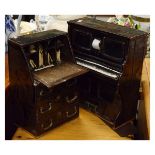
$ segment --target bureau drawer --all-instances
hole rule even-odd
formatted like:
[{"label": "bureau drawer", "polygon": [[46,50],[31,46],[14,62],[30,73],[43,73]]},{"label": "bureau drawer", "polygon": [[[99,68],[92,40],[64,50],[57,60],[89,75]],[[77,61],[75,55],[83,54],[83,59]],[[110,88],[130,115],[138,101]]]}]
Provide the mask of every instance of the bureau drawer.
[{"label": "bureau drawer", "polygon": [[36,87],[35,88],[36,99],[39,100],[45,99],[49,97],[49,96],[52,97],[51,94],[53,94],[53,88],[50,89],[42,85],[39,85]]},{"label": "bureau drawer", "polygon": [[64,89],[63,90],[64,86],[63,85],[59,85],[54,87],[47,89],[49,88],[44,87],[46,88],[42,87],[38,87],[36,90],[36,98],[37,102],[41,102],[45,100],[49,100],[56,101],[56,102],[62,99],[61,98],[61,97],[63,93]]},{"label": "bureau drawer", "polygon": [[79,109],[78,102],[79,101],[77,97],[77,96],[72,97],[74,98],[69,99],[67,98],[68,96],[64,99],[66,99],[66,101],[62,101],[64,100],[57,102],[53,101],[53,102],[50,100],[46,100],[42,102],[39,103],[37,107],[37,118],[38,120],[42,120],[45,117],[47,117],[53,114],[54,113],[63,111],[61,112],[65,112],[66,115],[67,113],[66,118],[67,116],[69,117],[72,112],[73,114],[73,111],[78,112],[78,107]]},{"label": "bureau drawer", "polygon": [[67,87],[67,85],[63,87],[59,87],[55,88],[47,94],[43,96],[37,98],[37,105],[38,103],[51,102],[60,102],[68,104],[71,104],[78,101],[79,97],[79,93],[77,89],[78,88],[74,88],[70,89]]},{"label": "bureau drawer", "polygon": [[39,85],[35,88],[36,92],[36,96],[37,100],[44,99],[48,97],[49,96],[55,98],[59,93],[60,97],[61,95],[65,96],[64,95],[78,90],[77,83],[77,78],[72,78],[74,79],[67,80],[67,81],[60,84],[56,86],[50,88],[44,87],[46,86],[39,84],[41,85]]},{"label": "bureau drawer", "polygon": [[79,93],[78,92],[74,90],[75,91],[72,91],[68,93],[66,93],[64,97],[64,101],[65,105],[68,105],[69,106],[78,102],[79,102]]},{"label": "bureau drawer", "polygon": [[57,102],[53,100],[49,100],[51,99],[47,100],[41,100],[36,107],[37,114],[38,118],[38,120],[42,120],[42,118],[47,117],[53,114],[53,113],[57,113],[56,112],[61,110],[62,108],[62,102],[58,101],[60,102]]},{"label": "bureau drawer", "polygon": [[62,96],[63,100],[63,104],[64,103],[69,105],[72,104],[76,102],[78,102],[79,97],[78,84],[77,78],[73,78],[75,79],[68,80],[65,84],[64,88],[65,90],[62,95],[63,97]]},{"label": "bureau drawer", "polygon": [[35,134],[35,136],[41,135],[43,133],[53,128],[54,128],[59,125],[62,124],[63,120],[63,119],[62,115],[63,116],[61,111],[57,111],[57,112],[51,114],[50,112],[50,114],[43,117],[42,118],[41,120],[37,122],[36,127],[34,130]]}]

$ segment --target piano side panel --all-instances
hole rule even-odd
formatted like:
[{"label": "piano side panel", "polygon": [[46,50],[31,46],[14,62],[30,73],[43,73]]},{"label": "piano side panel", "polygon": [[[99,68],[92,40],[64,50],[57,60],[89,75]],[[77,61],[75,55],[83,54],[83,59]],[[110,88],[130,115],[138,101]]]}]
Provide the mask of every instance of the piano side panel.
[{"label": "piano side panel", "polygon": [[146,48],[146,41],[145,37],[143,37],[136,40],[131,40],[130,42],[130,46],[128,58],[125,66],[124,67],[124,71],[120,81],[120,89],[119,89],[122,101],[122,110],[119,116],[116,121],[116,127],[122,124],[122,122],[126,122],[136,118],[137,111],[137,107],[139,96],[139,92],[141,76],[142,67],[144,56],[144,55]]}]

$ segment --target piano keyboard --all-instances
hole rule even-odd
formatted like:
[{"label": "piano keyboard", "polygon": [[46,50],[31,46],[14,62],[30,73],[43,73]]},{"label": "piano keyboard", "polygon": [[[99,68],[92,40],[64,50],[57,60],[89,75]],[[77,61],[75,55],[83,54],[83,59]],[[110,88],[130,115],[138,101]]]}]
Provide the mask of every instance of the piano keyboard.
[{"label": "piano keyboard", "polygon": [[77,64],[90,69],[97,72],[109,77],[114,79],[117,80],[118,79],[118,75],[107,71],[104,69],[100,67],[95,66],[95,63],[94,63],[90,61],[84,60],[80,58],[75,57],[79,60],[77,60]]}]

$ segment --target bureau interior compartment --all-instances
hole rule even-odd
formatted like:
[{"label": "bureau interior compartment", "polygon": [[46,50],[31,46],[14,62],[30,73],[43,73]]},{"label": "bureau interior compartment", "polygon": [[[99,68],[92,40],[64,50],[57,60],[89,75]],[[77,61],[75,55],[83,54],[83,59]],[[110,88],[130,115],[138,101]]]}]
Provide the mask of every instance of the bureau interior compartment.
[{"label": "bureau interior compartment", "polygon": [[87,70],[85,70],[81,67],[75,64],[68,40],[67,36],[63,35],[58,37],[47,40],[40,41],[32,44],[28,45],[24,48],[25,52],[24,52],[28,62],[30,68],[34,77],[34,79],[40,82],[49,88],[60,83],[64,82],[69,79],[84,73]]},{"label": "bureau interior compartment", "polygon": [[71,59],[71,56],[69,52],[67,51],[70,51],[70,47],[68,43],[67,45],[68,42],[66,42],[67,37],[65,36],[61,36],[58,38],[53,38],[49,40],[39,41],[41,42],[32,43],[24,48],[25,52],[25,56],[27,59],[30,67],[32,71],[36,71],[41,70],[45,68],[57,66],[66,62]]}]

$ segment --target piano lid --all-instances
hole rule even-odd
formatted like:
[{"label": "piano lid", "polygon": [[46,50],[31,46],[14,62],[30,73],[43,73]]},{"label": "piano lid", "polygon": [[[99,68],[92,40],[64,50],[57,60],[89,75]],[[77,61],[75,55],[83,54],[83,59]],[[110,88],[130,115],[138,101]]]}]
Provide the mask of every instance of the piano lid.
[{"label": "piano lid", "polygon": [[68,24],[73,24],[81,26],[88,28],[95,29],[93,30],[98,30],[109,33],[124,37],[131,39],[132,38],[138,37],[142,35],[147,35],[147,33],[146,32],[131,28],[115,24],[103,21],[90,18],[86,17],[84,18],[82,18],[74,20],[68,21]]}]

